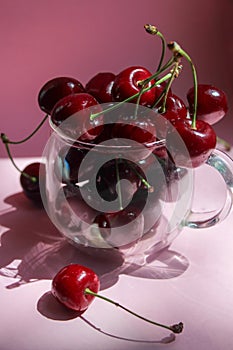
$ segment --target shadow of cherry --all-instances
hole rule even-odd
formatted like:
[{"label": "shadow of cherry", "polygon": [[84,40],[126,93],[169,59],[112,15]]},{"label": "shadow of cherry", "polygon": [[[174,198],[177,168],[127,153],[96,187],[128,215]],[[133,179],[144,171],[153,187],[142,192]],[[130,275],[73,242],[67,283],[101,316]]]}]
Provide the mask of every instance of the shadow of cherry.
[{"label": "shadow of cherry", "polygon": [[96,331],[109,337],[130,342],[144,343],[159,344],[167,344],[172,342],[176,339],[174,333],[172,333],[162,339],[148,340],[129,338],[107,332],[97,326],[91,322],[85,317],[82,315],[86,312],[79,312],[72,310],[70,310],[63,305],[55,299],[51,292],[47,292],[42,295],[38,301],[37,305],[37,309],[40,314],[46,318],[58,321],[68,321],[72,319],[78,318],[87,324],[86,325],[90,327]]},{"label": "shadow of cherry", "polygon": [[14,278],[17,280],[5,287],[9,289],[17,287],[23,284],[43,279],[47,279],[51,280],[58,271],[63,267],[71,263],[76,263],[81,264],[93,269],[99,276],[102,290],[114,285],[118,281],[119,275],[124,274],[131,275],[137,277],[155,279],[165,279],[177,277],[183,273],[189,266],[188,260],[184,256],[166,248],[153,255],[148,256],[146,261],[143,265],[139,265],[133,261],[127,262],[122,256],[117,249],[109,251],[107,253],[97,257],[95,255],[87,254],[69,243],[58,231],[51,222],[44,209],[33,205],[30,201],[26,199],[23,193],[17,193],[4,199],[12,207],[0,213],[0,222],[7,230],[1,235],[0,258],[0,275]]}]

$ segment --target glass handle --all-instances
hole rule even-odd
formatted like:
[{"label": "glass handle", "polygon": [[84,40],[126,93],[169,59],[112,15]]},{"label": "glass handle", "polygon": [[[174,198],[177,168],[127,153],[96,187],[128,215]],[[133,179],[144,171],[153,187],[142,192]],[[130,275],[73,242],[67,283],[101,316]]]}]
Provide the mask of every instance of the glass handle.
[{"label": "glass handle", "polygon": [[209,157],[205,163],[218,171],[221,175],[226,185],[227,189],[227,193],[225,202],[222,207],[218,212],[211,216],[210,217],[210,213],[197,213],[190,210],[185,220],[184,225],[189,227],[196,228],[206,228],[212,226],[226,218],[230,212],[232,207],[233,201],[233,161],[230,156],[219,150],[214,150]]}]

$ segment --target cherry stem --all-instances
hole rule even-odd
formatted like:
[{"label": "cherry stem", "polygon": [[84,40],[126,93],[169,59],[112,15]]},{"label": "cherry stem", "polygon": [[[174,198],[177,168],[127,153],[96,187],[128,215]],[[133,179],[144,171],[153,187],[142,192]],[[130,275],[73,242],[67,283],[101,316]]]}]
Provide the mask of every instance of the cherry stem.
[{"label": "cherry stem", "polygon": [[1,139],[5,146],[8,156],[12,163],[15,168],[25,177],[29,179],[33,182],[37,182],[37,178],[29,175],[23,171],[20,170],[16,164],[12,156],[10,151],[9,144],[20,144],[25,142],[31,138],[41,127],[47,119],[48,118],[48,114],[46,114],[46,115],[42,120],[38,126],[36,128],[30,135],[23,139],[19,141],[12,141],[3,133],[1,133]]},{"label": "cherry stem", "polygon": [[47,119],[48,118],[48,114],[47,114],[36,128],[30,135],[23,139],[19,141],[12,141],[7,138],[5,134],[1,134],[4,135],[5,135],[3,140],[3,137],[1,137],[3,142],[5,143],[14,144],[20,144],[25,142],[31,138],[41,127]]},{"label": "cherry stem", "polygon": [[132,164],[129,164],[129,165],[131,168],[140,179],[145,186],[146,186],[150,193],[152,193],[154,191],[154,187],[150,185],[150,184],[136,169]]},{"label": "cherry stem", "polygon": [[171,78],[172,73],[169,73],[167,74],[156,82],[150,86],[141,90],[141,91],[116,104],[101,112],[95,113],[90,115],[90,119],[91,121],[95,119],[97,117],[101,115],[109,112],[116,109],[121,106],[125,103],[129,102],[136,98],[142,93],[144,93],[148,91],[165,81],[166,81]]},{"label": "cherry stem", "polygon": [[[17,170],[25,177],[29,179],[33,182],[34,182],[34,183],[38,181],[36,177],[28,175],[28,174],[21,170],[19,168],[16,164],[11,154],[10,149],[8,143],[9,142],[4,142],[5,144],[6,149],[8,156],[11,161],[13,165],[16,169]],[[6,135],[2,134],[1,133],[1,138],[2,138]]]},{"label": "cherry stem", "polygon": [[118,158],[116,158],[116,168],[117,184],[117,189],[119,201],[120,210],[124,209],[123,208],[122,201],[122,196],[121,187],[120,180],[119,171]]},{"label": "cherry stem", "polygon": [[183,329],[183,323],[181,322],[177,324],[171,325],[173,326],[169,326],[153,321],[148,319],[134,312],[115,301],[92,291],[88,288],[86,288],[84,292],[84,294],[91,295],[97,297],[110,303],[115,305],[115,306],[120,308],[133,315],[134,316],[154,325],[167,329],[173,332],[174,333],[181,333]]},{"label": "cherry stem", "polygon": [[168,48],[172,51],[176,58],[177,57],[183,57],[190,63],[192,71],[194,86],[194,102],[193,107],[192,124],[192,128],[195,129],[196,129],[196,124],[197,106],[198,88],[197,75],[195,67],[190,56],[175,42],[171,42],[169,43],[168,44]]},{"label": "cherry stem", "polygon": [[162,42],[162,49],[161,56],[157,70],[158,71],[159,71],[162,65],[164,59],[166,47],[166,41],[163,35],[154,25],[147,24],[143,26],[147,32],[148,33],[154,35],[158,35],[160,38]]},{"label": "cherry stem", "polygon": [[160,70],[156,71],[157,72],[146,79],[141,81],[139,84],[143,89],[150,81],[154,80],[162,73],[170,67],[172,66],[172,64],[177,60],[173,57],[171,57],[167,62]]},{"label": "cherry stem", "polygon": [[176,77],[178,77],[180,71],[182,67],[180,65],[180,59],[178,59],[173,68],[171,72],[171,77],[168,82],[164,91],[164,96],[163,103],[161,109],[161,113],[165,113],[166,111],[166,103],[169,91],[173,82]]}]

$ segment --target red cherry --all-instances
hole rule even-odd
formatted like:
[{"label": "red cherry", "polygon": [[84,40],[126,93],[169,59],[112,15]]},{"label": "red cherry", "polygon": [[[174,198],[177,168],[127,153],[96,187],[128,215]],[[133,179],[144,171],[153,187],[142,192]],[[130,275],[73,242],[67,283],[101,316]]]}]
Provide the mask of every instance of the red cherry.
[{"label": "red cherry", "polygon": [[66,146],[65,148],[60,150],[54,163],[54,169],[56,176],[57,174],[58,179],[62,181],[62,183],[68,183],[66,184],[72,183],[76,184],[79,180],[79,172],[80,166],[84,158],[88,152],[88,150],[81,148],[75,147],[71,147],[67,150]]},{"label": "red cherry", "polygon": [[110,72],[103,72],[99,73],[89,80],[85,87],[87,92],[96,98],[99,103],[103,103],[112,102],[112,89],[115,77],[115,74],[114,74]]},{"label": "red cherry", "polygon": [[[144,174],[138,166],[132,162],[128,160],[122,159],[112,159],[104,164],[99,170],[97,174],[97,179],[96,186],[97,190],[102,198],[107,201],[112,201],[117,199],[119,195],[121,195],[122,206],[124,207],[132,197],[137,190],[141,184],[142,179]],[[121,182],[120,189],[121,193],[119,194],[119,189],[117,186],[119,180],[128,180]]]},{"label": "red cherry", "polygon": [[[45,180],[45,166],[44,164],[39,162],[35,162],[30,164],[26,166],[20,176],[20,183],[24,193],[29,199],[38,204],[42,204],[42,200],[40,190],[40,186],[42,190],[45,184],[44,182]],[[39,180],[43,181],[43,183],[40,183]],[[40,172],[41,174],[40,178],[39,179]],[[29,175],[27,176],[23,175],[25,174]]]},{"label": "red cherry", "polygon": [[152,112],[151,119],[150,116],[140,115],[136,117],[129,116],[125,116],[119,117],[118,122],[114,124],[114,127],[112,131],[112,136],[118,138],[123,138],[133,140],[141,144],[147,144],[155,142],[156,138],[156,130],[155,123],[153,120],[154,115]]},{"label": "red cherry", "polygon": [[[179,119],[173,123],[173,124],[183,140],[186,146],[190,156],[190,160],[187,159],[187,157],[182,157],[183,153],[182,149],[173,150],[177,152],[177,157],[174,157],[176,166],[193,167],[197,167],[204,163],[208,158],[212,151],[216,145],[216,136],[215,132],[211,126],[207,123],[205,121],[199,120],[196,121],[196,127],[192,129],[192,121],[187,119],[185,120]],[[173,142],[173,146],[176,147],[175,142]]]},{"label": "red cherry", "polygon": [[[67,134],[74,139],[78,139],[83,141],[87,141],[95,139],[95,137],[99,135],[102,129],[103,125],[103,116],[101,115],[97,117],[92,120],[90,118],[90,113],[98,113],[102,112],[102,108],[95,98],[89,94],[85,93],[78,93],[76,94],[69,95],[58,101],[54,107],[51,114],[51,119],[55,126],[61,126],[63,131]],[[66,120],[72,116],[74,117],[70,118],[70,123],[61,123]],[[87,108],[96,106],[90,110]],[[74,115],[79,112],[76,117]]]},{"label": "red cherry", "polygon": [[[170,94],[167,96],[166,103],[166,111],[163,113],[160,114],[163,116],[172,123],[177,119],[183,119],[187,118],[188,112],[184,102],[183,102],[181,98],[180,98],[174,94]],[[160,103],[160,107],[161,105],[163,103]]]},{"label": "red cherry", "polygon": [[57,300],[70,309],[80,312],[85,311],[94,299],[94,295],[85,294],[85,290],[88,288],[92,291],[96,293],[99,291],[100,284],[99,279],[95,272],[87,267],[81,265],[75,264],[71,264],[61,269],[56,275],[53,279],[52,283],[52,287],[51,291],[53,295]]},{"label": "red cherry", "polygon": [[58,77],[48,81],[41,89],[38,96],[38,102],[40,107],[45,113],[50,114],[53,108],[58,101],[64,97],[71,94],[85,92],[85,90],[82,84],[77,80],[73,78],[67,77]]},{"label": "red cherry", "polygon": [[[140,82],[148,78],[152,75],[146,68],[138,66],[134,66],[125,69],[118,74],[115,79],[112,89],[112,95],[114,101],[122,101],[128,98],[141,91]],[[155,88],[151,88],[150,90],[142,94],[140,100],[140,105],[149,107],[153,106],[154,102],[155,102],[156,90]],[[151,85],[155,82],[151,81],[146,87]],[[138,98],[136,98],[130,102],[136,102]]]},{"label": "red cherry", "polygon": [[[212,85],[202,84],[198,84],[197,107],[197,119],[203,120],[207,122],[212,125],[218,122],[224,117],[228,110],[228,106],[226,94],[220,89]],[[191,115],[192,115],[194,106],[193,107],[194,99],[194,88],[191,88],[187,94],[187,98],[189,105]]]}]

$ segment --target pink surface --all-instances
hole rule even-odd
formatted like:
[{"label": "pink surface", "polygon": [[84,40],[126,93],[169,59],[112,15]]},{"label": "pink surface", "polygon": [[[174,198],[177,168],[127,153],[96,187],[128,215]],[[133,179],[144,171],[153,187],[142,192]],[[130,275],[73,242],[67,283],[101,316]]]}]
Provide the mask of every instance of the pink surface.
[{"label": "pink surface", "polygon": [[[228,0],[198,0],[192,1],[180,0],[174,1],[134,0],[126,0],[113,1],[103,0],[88,2],[78,0],[58,1],[49,0],[35,1],[26,0],[16,1],[11,0],[2,2],[0,16],[0,32],[1,54],[0,74],[1,78],[1,115],[0,132],[4,132],[13,140],[19,140],[32,132],[44,116],[37,104],[37,96],[40,89],[46,81],[56,76],[68,75],[78,79],[84,84],[94,75],[100,71],[111,71],[116,73],[128,66],[139,64],[154,72],[160,56],[161,44],[159,39],[150,36],[142,29],[145,23],[155,24],[164,34],[167,40],[176,40],[189,52],[197,68],[200,82],[213,84],[225,90],[230,99],[233,93],[232,80],[233,76],[232,65],[233,54],[232,37],[232,22],[233,2]],[[49,133],[47,124],[29,143],[11,148],[16,156],[40,156]],[[192,85],[191,71],[186,63],[180,77],[175,83],[174,90],[180,97],[185,98],[186,92]],[[233,143],[232,124],[233,101],[229,101],[230,108],[225,120],[215,126],[219,135]],[[1,156],[6,156],[5,149],[0,147]]]},{"label": "pink surface", "polygon": [[[0,343],[0,350],[60,350],[77,349],[88,350],[93,348],[97,350],[141,349],[202,350],[228,350],[233,348],[232,330],[233,316],[233,274],[232,253],[233,239],[232,230],[233,218],[232,214],[223,222],[209,229],[196,230],[185,228],[170,248],[163,251],[152,263],[137,270],[130,268],[123,271],[119,268],[120,262],[116,260],[110,262],[94,260],[77,251],[74,247],[63,241],[48,219],[44,211],[35,207],[26,199],[21,191],[18,174],[8,160],[1,159],[0,220],[1,224],[0,267],[0,308],[1,312]],[[168,331],[150,325],[109,304],[96,299],[90,307],[80,318],[73,313],[65,311],[50,295],[51,279],[59,268],[70,262],[80,262],[93,268],[100,274],[102,289],[101,293],[121,303],[146,317],[168,324],[184,321],[184,332],[173,339]],[[217,183],[209,199],[211,203],[216,199],[222,190],[221,185]],[[15,159],[20,167],[30,163],[32,159]],[[164,344],[165,340],[172,342],[168,345]]]}]

